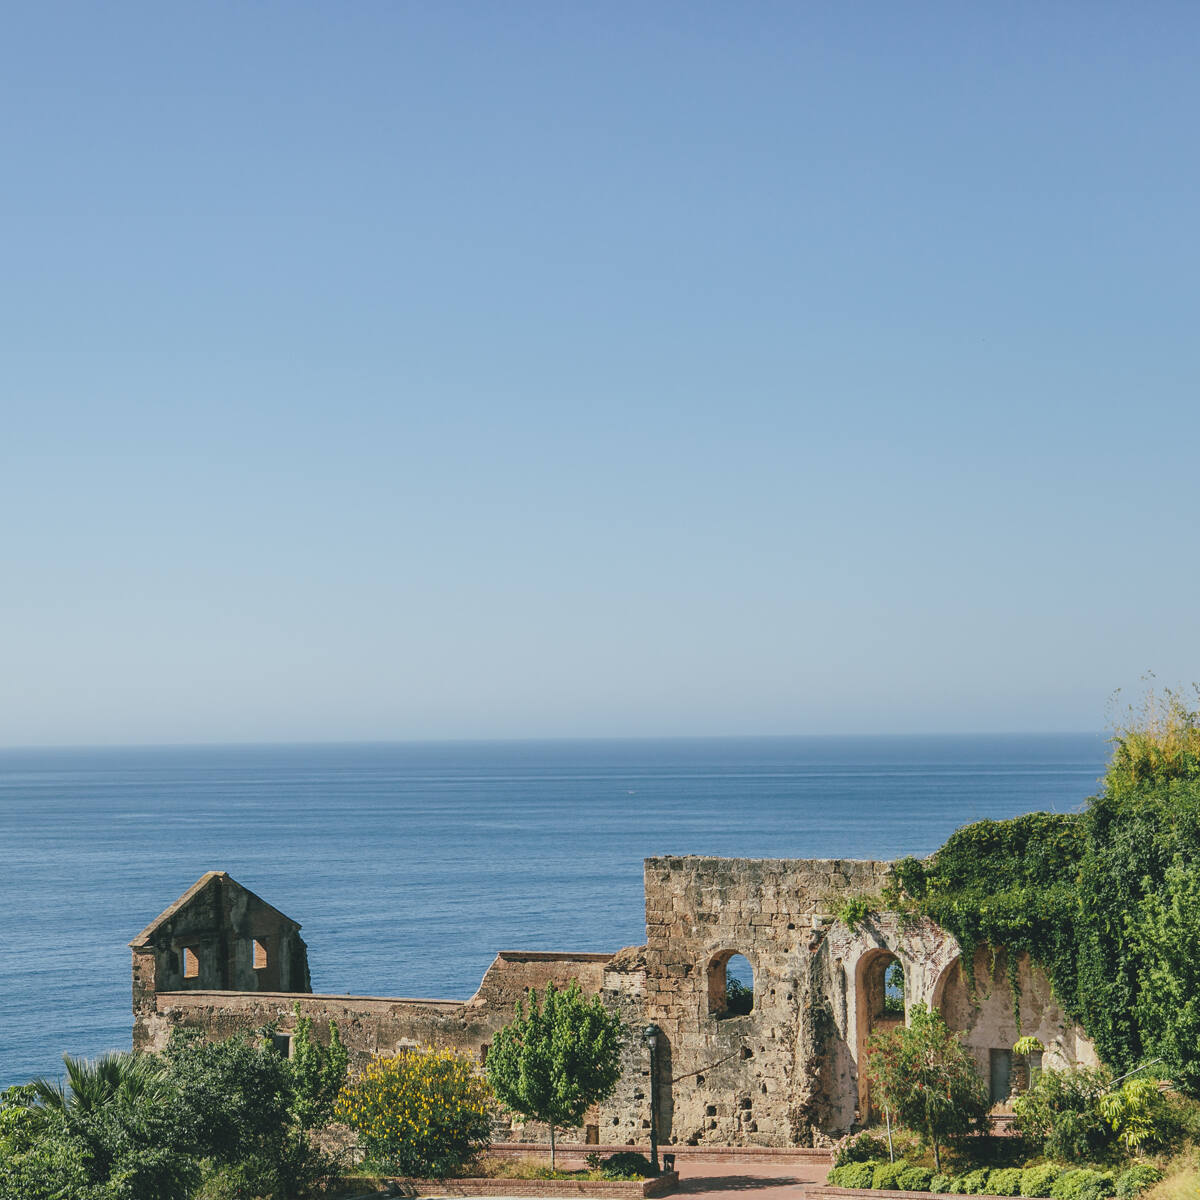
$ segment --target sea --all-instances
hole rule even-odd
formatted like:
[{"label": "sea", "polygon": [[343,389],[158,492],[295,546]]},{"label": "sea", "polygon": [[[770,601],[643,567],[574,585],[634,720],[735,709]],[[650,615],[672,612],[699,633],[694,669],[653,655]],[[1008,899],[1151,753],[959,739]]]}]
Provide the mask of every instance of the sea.
[{"label": "sea", "polygon": [[964,823],[1040,810],[1076,812],[1096,789],[1109,749],[1103,734],[802,737],[0,750],[0,1087],[61,1071],[61,1055],[88,1056],[131,1046],[129,940],[206,871],[220,868],[303,925],[315,991],[366,995],[466,999],[498,950],[509,949],[609,951],[644,941],[642,859],[652,855],[883,858],[928,854]]}]

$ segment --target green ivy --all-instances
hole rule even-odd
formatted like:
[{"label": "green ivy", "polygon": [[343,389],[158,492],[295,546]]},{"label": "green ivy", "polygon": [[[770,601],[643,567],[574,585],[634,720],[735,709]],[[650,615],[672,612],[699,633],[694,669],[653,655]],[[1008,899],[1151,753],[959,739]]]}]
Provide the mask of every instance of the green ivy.
[{"label": "green ivy", "polygon": [[1163,1059],[1182,1088],[1200,1096],[1200,1015],[1184,1002],[1200,984],[1191,948],[1200,929],[1200,781],[1200,713],[1190,711],[1173,692],[1160,699],[1151,696],[1143,710],[1117,729],[1103,789],[1079,814],[1032,813],[1007,821],[981,821],[961,828],[928,860],[905,859],[896,864],[885,900],[890,906],[926,915],[958,938],[969,989],[975,995],[974,958],[979,948],[1002,948],[1018,1029],[1020,1025],[1019,955],[1024,953],[1047,974],[1058,1002],[1085,1030],[1105,1062],[1122,1073],[1155,1056]]}]

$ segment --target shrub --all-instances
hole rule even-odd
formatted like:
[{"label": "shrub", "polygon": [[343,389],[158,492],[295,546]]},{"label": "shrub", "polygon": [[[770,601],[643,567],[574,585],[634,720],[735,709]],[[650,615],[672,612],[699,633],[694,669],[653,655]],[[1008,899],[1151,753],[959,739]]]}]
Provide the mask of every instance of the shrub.
[{"label": "shrub", "polygon": [[1022,1198],[1050,1197],[1052,1184],[1062,1172],[1062,1168],[1049,1163],[1024,1169],[1021,1174],[1020,1189],[1019,1193]]},{"label": "shrub", "polygon": [[990,1171],[987,1167],[973,1170],[955,1179],[951,1185],[950,1190],[953,1194],[972,1195],[983,1194],[986,1190],[986,1185]]},{"label": "shrub", "polygon": [[901,1190],[923,1192],[931,1190],[931,1184],[933,1177],[933,1172],[930,1168],[919,1166],[909,1166],[899,1176],[898,1185]]},{"label": "shrub", "polygon": [[1163,1170],[1144,1164],[1136,1164],[1126,1169],[1116,1180],[1115,1194],[1118,1200],[1131,1200],[1145,1190],[1163,1178]]},{"label": "shrub", "polygon": [[587,1155],[585,1161],[589,1169],[600,1172],[607,1179],[623,1179],[652,1177],[656,1174],[652,1162],[642,1154],[634,1151],[621,1151],[604,1158],[594,1153]]},{"label": "shrub", "polygon": [[1014,1167],[993,1170],[988,1181],[987,1193],[992,1195],[1014,1197],[1020,1195],[1020,1188],[1022,1172],[1021,1168]]},{"label": "shrub", "polygon": [[930,1180],[929,1190],[933,1193],[947,1193],[953,1181],[953,1177],[944,1173],[935,1173]]},{"label": "shrub", "polygon": [[1051,1200],[1103,1200],[1114,1195],[1115,1183],[1111,1173],[1102,1173],[1091,1168],[1081,1167],[1065,1171],[1057,1178],[1051,1187],[1050,1194]]},{"label": "shrub", "polygon": [[864,896],[851,896],[846,899],[838,909],[836,916],[843,924],[852,929],[867,918],[872,913],[874,906],[871,898]]},{"label": "shrub", "polygon": [[460,1169],[490,1139],[489,1092],[469,1060],[449,1050],[417,1050],[373,1061],[360,1076],[345,1085],[335,1105],[335,1116],[357,1132],[368,1160],[402,1174],[440,1178]]},{"label": "shrub", "polygon": [[875,1169],[878,1164],[872,1160],[864,1162],[853,1162],[832,1169],[827,1176],[827,1181],[834,1186],[849,1188],[868,1189],[872,1187]]},{"label": "shrub", "polygon": [[833,1166],[838,1167],[854,1162],[861,1162],[874,1159],[881,1159],[888,1151],[884,1140],[863,1129],[856,1133],[849,1134],[836,1143],[832,1152]]},{"label": "shrub", "polygon": [[1039,1146],[1046,1157],[1067,1162],[1093,1161],[1104,1157],[1113,1146],[1116,1136],[1113,1128],[1101,1113],[1099,1103],[1112,1078],[1104,1068],[1076,1068],[1068,1070],[1043,1070],[1026,1094],[1014,1098],[1015,1128],[1027,1140]]},{"label": "shrub", "polygon": [[894,1190],[899,1188],[899,1177],[909,1164],[903,1159],[899,1159],[893,1162],[882,1162],[877,1165],[874,1172],[871,1186],[875,1189],[883,1189]]}]

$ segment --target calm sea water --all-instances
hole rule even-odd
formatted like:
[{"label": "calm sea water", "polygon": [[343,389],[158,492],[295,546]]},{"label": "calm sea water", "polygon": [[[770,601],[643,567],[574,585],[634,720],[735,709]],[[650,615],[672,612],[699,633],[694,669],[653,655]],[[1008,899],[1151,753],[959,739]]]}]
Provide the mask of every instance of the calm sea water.
[{"label": "calm sea water", "polygon": [[466,999],[498,949],[612,950],[643,941],[641,859],[663,853],[777,857],[887,857],[929,853],[963,822],[1042,809],[1074,811],[1094,789],[1107,754],[1102,735],[796,738],[0,751],[0,1086],[58,1070],[61,1052],[89,1055],[130,1045],[129,939],[208,869],[222,869],[303,924],[315,991]]}]

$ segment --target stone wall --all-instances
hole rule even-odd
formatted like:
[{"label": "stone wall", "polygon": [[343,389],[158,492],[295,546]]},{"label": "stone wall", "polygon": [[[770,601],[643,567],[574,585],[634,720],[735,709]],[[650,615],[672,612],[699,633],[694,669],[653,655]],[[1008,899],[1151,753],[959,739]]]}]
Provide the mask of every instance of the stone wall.
[{"label": "stone wall", "polygon": [[[325,994],[195,989],[154,993],[152,1008],[144,1006],[134,1029],[134,1049],[155,1052],[165,1047],[173,1028],[198,1030],[212,1038],[223,1038],[273,1024],[280,1039],[291,1037],[299,1015],[312,1019],[314,1037],[327,1045],[330,1023],[335,1022],[355,1070],[377,1055],[390,1055],[411,1047],[450,1048],[483,1064],[493,1035],[514,1016],[516,1003],[552,983],[561,988],[576,980],[586,994],[601,995],[609,1008],[620,1013],[628,1029],[642,1028],[645,972],[640,956],[504,951],[491,963],[475,995],[464,1002]],[[570,1135],[632,1144],[645,1140],[648,1125],[648,1050],[637,1036],[628,1039],[623,1051],[621,1084],[608,1103],[588,1115],[583,1126]],[[548,1140],[548,1130],[503,1118],[496,1125],[497,1139]]]},{"label": "stone wall", "polygon": [[[647,932],[647,1013],[666,1035],[660,1080],[660,1124],[664,1140],[691,1143],[786,1145],[811,1143],[812,1129],[802,1036],[812,954],[828,914],[847,894],[876,894],[889,872],[887,863],[843,860],[755,860],[700,857],[647,858],[644,868]],[[726,1016],[715,999],[723,990],[725,963],[731,953],[743,954],[754,970],[754,1005],[748,1016]]]},{"label": "stone wall", "polygon": [[[937,1006],[975,1054],[984,1078],[1008,1079],[1017,1032],[1002,954],[978,952],[972,993],[953,937],[926,919],[878,911],[848,926],[834,917],[849,896],[878,897],[891,869],[888,862],[843,860],[768,860],[662,856],[644,861],[647,944],[610,954],[500,952],[471,998],[462,1002],[311,994],[300,926],[221,873],[207,875],[133,942],[135,1049],[160,1050],[174,1027],[195,1028],[214,1038],[275,1023],[281,1042],[294,1029],[296,1006],[324,1041],[334,1020],[357,1068],[374,1056],[417,1046],[450,1047],[483,1063],[492,1038],[530,992],[575,981],[621,1017],[627,1031],[618,1090],[567,1137],[605,1144],[647,1145],[652,1094],[649,1053],[642,1031],[649,1022],[658,1027],[656,1126],[661,1144],[796,1146],[823,1145],[871,1116],[870,1093],[860,1068],[870,1035],[902,1021],[914,1003]],[[1042,1039],[1047,1066],[1096,1061],[1091,1046],[1055,1003],[1044,975],[1023,959],[1019,963],[1023,1031]],[[753,1004],[748,1013],[733,1015],[726,1004],[726,964],[733,954],[744,955],[754,971]],[[547,1130],[502,1119],[496,1125],[497,1140],[547,1140]],[[889,1008],[885,979],[894,962],[903,968],[903,995]],[[256,967],[251,952],[259,938],[267,949],[267,963]],[[192,977],[183,970],[185,948],[197,954]]]}]

